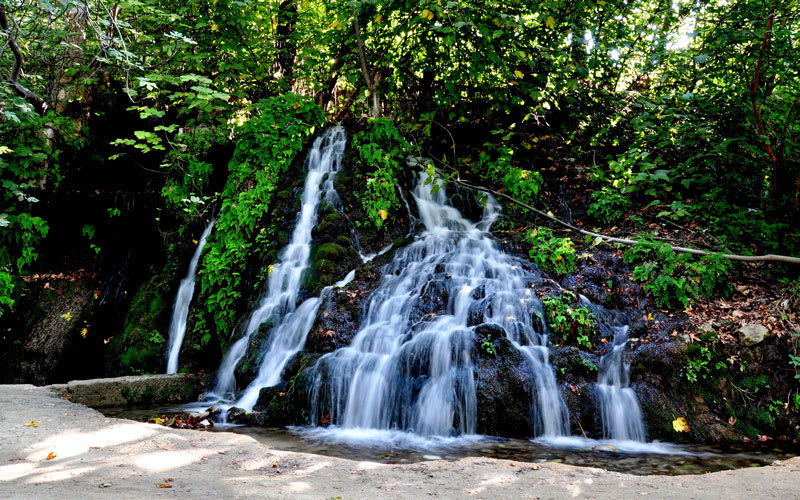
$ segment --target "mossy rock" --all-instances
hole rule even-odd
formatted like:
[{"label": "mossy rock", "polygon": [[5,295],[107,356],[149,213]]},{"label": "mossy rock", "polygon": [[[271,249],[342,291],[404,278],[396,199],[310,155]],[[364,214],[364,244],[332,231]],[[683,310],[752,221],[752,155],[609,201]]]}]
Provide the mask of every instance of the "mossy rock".
[{"label": "mossy rock", "polygon": [[132,299],[126,318],[123,333],[113,337],[106,355],[112,373],[122,375],[134,373],[156,373],[164,371],[168,331],[172,308],[172,298],[174,294],[174,286],[178,281],[176,266],[170,266],[155,274],[141,286]]},{"label": "mossy rock", "polygon": [[276,386],[262,389],[254,409],[261,414],[253,420],[256,425],[270,426],[307,425],[311,422],[309,405],[310,397],[313,386],[313,365],[319,356],[301,352],[293,357],[284,370],[281,378],[287,381]]},{"label": "mossy rock", "polygon": [[[534,436],[531,414],[532,390],[529,370],[521,354],[505,336],[505,332],[500,326],[483,324],[475,328],[475,344],[473,357],[475,365],[474,379],[476,388],[478,415],[478,434],[522,438]],[[492,345],[481,345],[486,338]]]}]

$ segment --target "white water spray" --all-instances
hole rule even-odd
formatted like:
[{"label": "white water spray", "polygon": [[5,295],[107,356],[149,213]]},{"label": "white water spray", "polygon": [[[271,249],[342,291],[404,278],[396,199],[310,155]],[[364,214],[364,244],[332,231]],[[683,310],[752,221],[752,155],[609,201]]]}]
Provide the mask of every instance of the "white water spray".
[{"label": "white water spray", "polygon": [[645,433],[641,411],[634,391],[630,386],[629,365],[624,356],[625,347],[628,340],[628,325],[610,327],[614,333],[611,351],[600,360],[598,380],[596,386],[602,421],[604,437],[616,440],[645,442]]},{"label": "white water spray", "polygon": [[213,219],[203,232],[190,262],[187,275],[180,283],[174,306],[169,329],[167,355],[167,374],[173,374],[177,372],[179,355],[185,334],[190,304],[193,298],[197,265],[204,246],[217,220]]},{"label": "white water spray", "polygon": [[[534,408],[537,434],[560,437],[569,431],[566,408],[560,396],[549,360],[541,302],[529,287],[537,278],[522,268],[521,262],[502,252],[487,232],[499,212],[496,202],[490,199],[482,220],[476,224],[464,218],[456,208],[447,205],[444,190],[433,193],[424,183],[424,173],[420,178],[414,195],[425,230],[413,243],[397,252],[393,260],[383,271],[383,281],[372,295],[360,330],[350,345],[323,356],[317,363],[312,398],[312,417],[315,422],[329,422],[344,433],[359,429],[403,430],[426,436],[449,436],[475,433],[477,429],[477,402],[472,355],[475,344],[474,325],[491,322],[503,328],[508,338],[527,360],[535,386]],[[446,288],[447,303],[443,314],[421,314],[419,307],[429,285]]]},{"label": "white water spray", "polygon": [[242,335],[228,350],[217,373],[215,388],[208,396],[231,400],[235,391],[235,369],[245,355],[250,338],[264,322],[272,320],[273,326],[267,340],[262,361],[256,378],[243,393],[235,405],[250,411],[256,402],[259,389],[279,383],[281,373],[289,359],[302,348],[320,302],[320,298],[311,298],[296,307],[303,273],[308,269],[311,249],[311,232],[317,221],[317,211],[320,201],[324,198],[328,203],[336,204],[339,199],[333,185],[334,177],[340,169],[346,143],[346,134],[342,127],[334,126],[316,140],[306,159],[307,174],[301,200],[302,204],[289,244],[283,248],[269,276],[266,291],[257,308],[251,315]]}]

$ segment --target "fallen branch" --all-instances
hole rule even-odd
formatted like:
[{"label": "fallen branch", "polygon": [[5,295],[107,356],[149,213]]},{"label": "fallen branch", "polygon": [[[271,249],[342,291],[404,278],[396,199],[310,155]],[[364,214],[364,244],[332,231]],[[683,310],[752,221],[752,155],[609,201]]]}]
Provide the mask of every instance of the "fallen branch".
[{"label": "fallen branch", "polygon": [[[612,243],[618,243],[626,245],[636,245],[640,241],[624,238],[619,238],[608,236],[579,228],[552,215],[539,210],[504,193],[500,192],[455,178],[450,178],[450,181],[462,186],[491,194],[498,197],[504,198],[555,222],[560,225],[580,234],[587,235]],[[766,261],[781,262],[793,264],[800,264],[800,258],[796,257],[772,254],[751,256],[732,254],[718,254],[730,260],[748,262],[762,262]],[[668,245],[676,252],[686,253],[703,256],[717,254],[714,252],[678,246]]]}]

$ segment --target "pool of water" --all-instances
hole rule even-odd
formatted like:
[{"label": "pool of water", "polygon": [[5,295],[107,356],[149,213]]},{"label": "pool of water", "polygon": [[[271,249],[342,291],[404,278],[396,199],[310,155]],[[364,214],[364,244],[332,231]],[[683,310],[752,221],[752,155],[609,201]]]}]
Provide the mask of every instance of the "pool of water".
[{"label": "pool of water", "polygon": [[[316,454],[355,460],[383,463],[412,463],[429,460],[455,460],[466,457],[485,457],[511,460],[525,463],[552,462],[594,467],[637,475],[654,474],[678,475],[703,473],[747,467],[759,467],[800,454],[797,446],[769,445],[750,443],[719,445],[680,445],[665,443],[642,443],[590,440],[577,437],[533,440],[500,438],[484,436],[464,436],[456,438],[427,438],[404,432],[323,428],[262,428],[226,425],[218,425],[206,428],[207,432],[231,432],[250,436],[268,447],[280,450]],[[159,416],[184,412],[186,408],[176,407],[116,407],[99,410],[106,416],[143,421]]]}]

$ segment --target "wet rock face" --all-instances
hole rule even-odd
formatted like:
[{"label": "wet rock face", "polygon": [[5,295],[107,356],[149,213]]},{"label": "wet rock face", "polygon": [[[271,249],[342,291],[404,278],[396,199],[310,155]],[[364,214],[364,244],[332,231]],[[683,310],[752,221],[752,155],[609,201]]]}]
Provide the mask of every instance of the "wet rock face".
[{"label": "wet rock face", "polygon": [[[530,372],[522,356],[505,336],[505,332],[498,325],[480,325],[475,330],[475,345],[473,357],[475,364],[474,378],[476,387],[478,412],[478,433],[490,435],[523,438],[532,436],[534,431],[531,416],[531,399],[532,389],[530,381]],[[483,343],[486,338],[491,338],[490,345]]]},{"label": "wet rock face", "polygon": [[30,296],[21,298],[18,309],[25,318],[16,325],[5,329],[0,341],[0,381],[7,383],[31,383],[39,385],[55,382],[64,382],[76,378],[97,376],[103,372],[102,355],[102,340],[95,335],[87,338],[88,330],[87,325],[91,327],[91,314],[95,304],[93,293],[96,283],[89,279],[51,279],[46,282],[26,284],[26,293]]},{"label": "wet rock face", "polygon": [[282,378],[287,381],[275,386],[262,389],[253,411],[241,418],[242,422],[250,425],[269,426],[308,425],[310,421],[310,396],[313,383],[313,372],[312,368],[319,356],[300,352],[289,362],[284,370]]},{"label": "wet rock face", "polygon": [[369,302],[369,295],[380,283],[382,276],[382,268],[391,258],[393,252],[389,252],[367,263],[358,266],[353,281],[343,287],[336,287],[323,297],[323,301],[318,310],[317,316],[306,341],[305,351],[314,354],[324,354],[349,345],[359,329],[362,316]]}]

